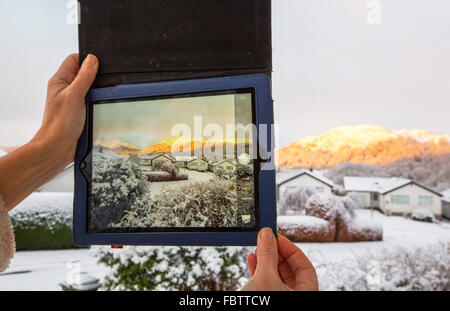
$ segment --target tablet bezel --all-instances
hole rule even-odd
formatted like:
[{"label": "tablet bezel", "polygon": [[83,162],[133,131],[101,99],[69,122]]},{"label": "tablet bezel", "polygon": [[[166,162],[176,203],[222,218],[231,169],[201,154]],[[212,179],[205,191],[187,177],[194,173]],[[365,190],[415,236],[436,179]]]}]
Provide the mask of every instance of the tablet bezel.
[{"label": "tablet bezel", "polygon": [[[182,230],[150,232],[122,233],[88,233],[88,206],[87,202],[89,186],[83,171],[85,164],[84,160],[89,156],[92,131],[91,112],[92,102],[119,100],[138,100],[144,98],[166,96],[174,96],[187,94],[217,92],[244,89],[254,89],[254,109],[256,125],[267,124],[270,129],[273,125],[273,103],[271,95],[271,85],[270,78],[265,74],[216,78],[122,85],[116,87],[91,90],[86,100],[87,114],[86,125],[78,144],[75,162],[75,193],[74,204],[73,237],[75,245],[81,246],[100,245],[156,245],[179,246],[250,246],[255,245],[259,228],[270,227],[276,232],[276,204],[275,173],[274,169],[261,170],[258,179],[259,186],[258,188],[259,214],[255,216],[259,219],[259,227],[254,231],[241,230],[237,231],[219,230],[215,231],[207,230],[200,231]],[[269,161],[273,159],[273,135],[268,135],[268,142],[263,144],[266,150],[272,151]]]}]

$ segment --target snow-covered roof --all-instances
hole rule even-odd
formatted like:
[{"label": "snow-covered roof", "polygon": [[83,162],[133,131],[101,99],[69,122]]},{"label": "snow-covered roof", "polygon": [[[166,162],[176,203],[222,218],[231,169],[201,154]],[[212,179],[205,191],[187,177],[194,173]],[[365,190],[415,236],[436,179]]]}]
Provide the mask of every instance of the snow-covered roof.
[{"label": "snow-covered roof", "polygon": [[198,157],[196,156],[176,156],[175,159],[177,162],[188,162],[198,159]]},{"label": "snow-covered roof", "polygon": [[344,187],[346,191],[365,192],[371,192],[385,194],[393,191],[407,185],[413,184],[436,194],[442,196],[441,194],[433,190],[414,181],[407,179],[393,177],[389,178],[369,177],[357,177],[345,176],[344,179]]},{"label": "snow-covered roof", "polygon": [[330,180],[317,173],[309,171],[310,170],[285,170],[277,172],[276,178],[277,182],[277,186],[279,186],[287,182],[306,174],[315,179],[331,187],[334,187],[334,183]]},{"label": "snow-covered roof", "polygon": [[442,200],[446,202],[450,203],[450,189],[448,189],[442,192],[443,198]]},{"label": "snow-covered roof", "polygon": [[209,163],[213,166],[217,166],[227,162],[233,165],[237,165],[236,160],[230,159],[223,159],[216,162],[213,162],[213,161]]},{"label": "snow-covered roof", "polygon": [[367,192],[384,193],[391,190],[405,185],[411,182],[411,180],[400,178],[388,178],[366,177],[354,177],[344,176],[344,187],[346,191]]}]

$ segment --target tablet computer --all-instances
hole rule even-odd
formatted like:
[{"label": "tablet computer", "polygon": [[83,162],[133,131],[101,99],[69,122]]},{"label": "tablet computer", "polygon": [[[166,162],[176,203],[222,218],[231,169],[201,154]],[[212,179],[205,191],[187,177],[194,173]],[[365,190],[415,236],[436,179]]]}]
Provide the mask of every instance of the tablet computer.
[{"label": "tablet computer", "polygon": [[75,164],[74,243],[79,246],[102,245],[255,246],[258,232],[262,227],[271,227],[276,233],[276,210],[273,120],[273,107],[270,77],[264,74],[124,85],[92,90],[86,99],[87,119],[85,128],[78,145]]}]

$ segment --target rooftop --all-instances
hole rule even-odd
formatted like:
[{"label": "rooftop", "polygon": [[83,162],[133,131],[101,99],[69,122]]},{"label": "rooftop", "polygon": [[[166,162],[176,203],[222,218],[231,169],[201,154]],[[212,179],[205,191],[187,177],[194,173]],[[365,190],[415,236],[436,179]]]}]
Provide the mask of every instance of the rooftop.
[{"label": "rooftop", "polygon": [[405,185],[411,183],[411,180],[400,178],[394,178],[360,177],[349,177],[345,176],[344,179],[344,186],[345,190],[349,191],[364,192],[369,192],[384,193],[397,188]]},{"label": "rooftop", "polygon": [[303,175],[306,174],[320,181],[325,184],[329,185],[330,187],[334,187],[334,183],[330,180],[326,178],[318,173],[307,170],[301,169],[303,170],[285,170],[277,172],[276,177],[278,187],[279,186],[287,182]]}]

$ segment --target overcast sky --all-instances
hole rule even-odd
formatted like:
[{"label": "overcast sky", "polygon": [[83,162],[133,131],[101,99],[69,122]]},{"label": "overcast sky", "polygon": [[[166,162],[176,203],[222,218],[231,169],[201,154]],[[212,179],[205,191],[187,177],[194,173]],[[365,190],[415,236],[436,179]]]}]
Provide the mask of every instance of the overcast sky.
[{"label": "overcast sky", "polygon": [[[450,0],[381,0],[381,25],[371,25],[367,24],[367,0],[273,0],[274,93],[276,120],[280,125],[280,145],[284,146],[303,136],[321,134],[334,127],[344,125],[370,124],[379,125],[392,129],[421,128],[440,133],[450,134],[450,17]],[[66,23],[67,0],[1,0],[0,5],[0,103],[0,146],[20,144],[30,139],[38,128],[42,117],[45,100],[45,90],[47,81],[67,54],[77,51],[77,27]]]},{"label": "overcast sky", "polygon": [[[226,140],[227,127],[235,125],[236,116],[237,112],[244,126],[252,124],[251,95],[224,95],[188,98],[170,99],[95,105],[94,114],[94,141],[109,141],[118,139],[134,145],[141,149],[172,138],[174,126],[179,125],[184,126],[177,128],[184,131],[174,135],[180,136],[195,137],[196,126],[205,126],[214,124],[215,128],[211,128],[211,131],[220,128],[219,132],[209,133],[205,139],[211,139],[213,135],[220,140]],[[235,96],[243,97],[242,109],[237,110],[235,106]],[[195,123],[196,117],[201,117],[197,125]],[[190,130],[187,132],[184,125],[188,126]]]}]

